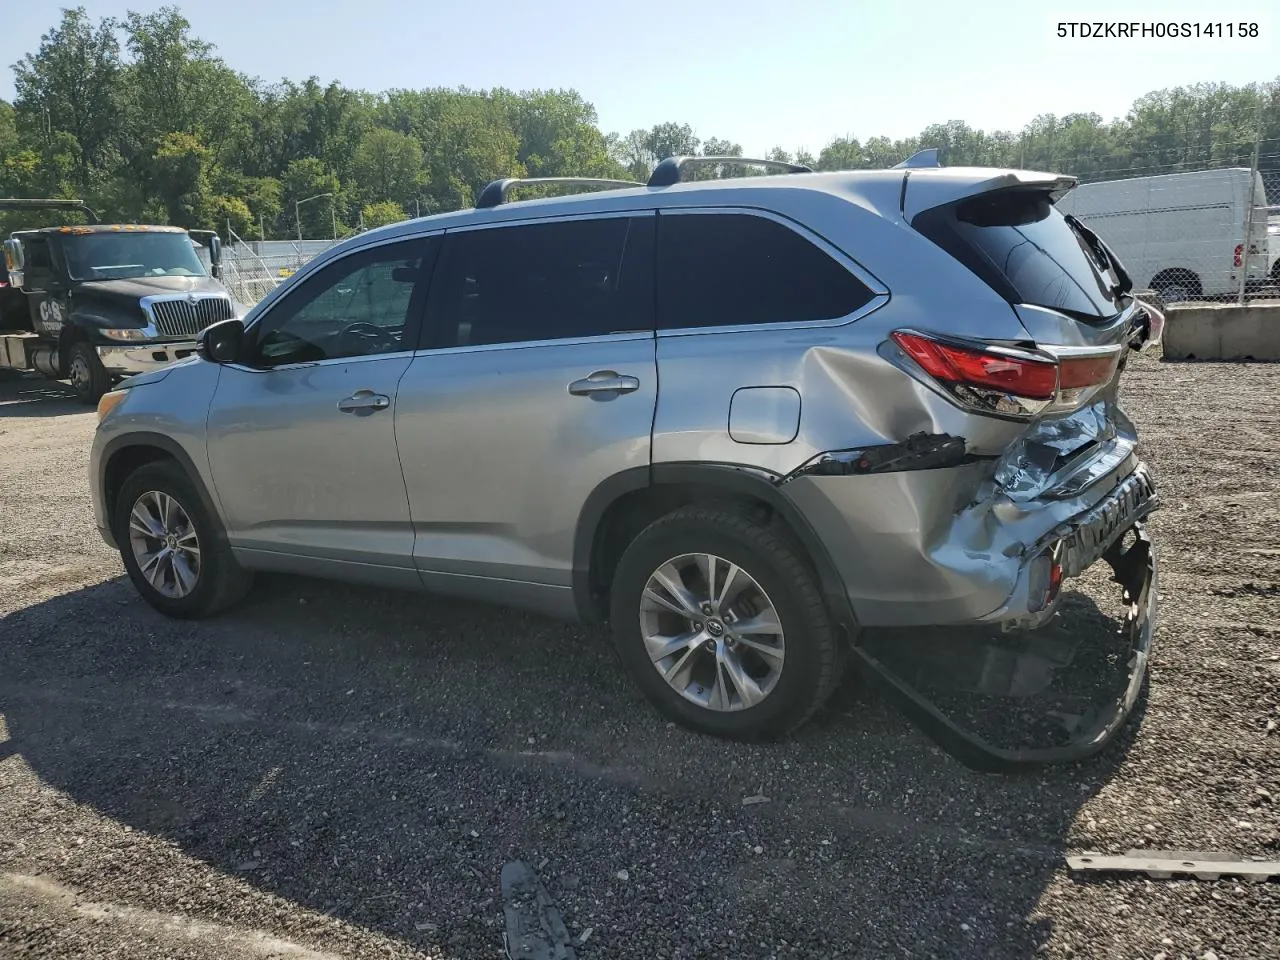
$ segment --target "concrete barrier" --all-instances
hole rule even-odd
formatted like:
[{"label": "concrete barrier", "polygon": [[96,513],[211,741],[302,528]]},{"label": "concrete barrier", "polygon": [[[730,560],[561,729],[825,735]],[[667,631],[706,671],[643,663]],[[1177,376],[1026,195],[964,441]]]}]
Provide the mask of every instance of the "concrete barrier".
[{"label": "concrete barrier", "polygon": [[1233,304],[1175,305],[1166,309],[1166,326],[1163,337],[1163,355],[1166,360],[1280,360],[1280,300],[1239,306]]}]

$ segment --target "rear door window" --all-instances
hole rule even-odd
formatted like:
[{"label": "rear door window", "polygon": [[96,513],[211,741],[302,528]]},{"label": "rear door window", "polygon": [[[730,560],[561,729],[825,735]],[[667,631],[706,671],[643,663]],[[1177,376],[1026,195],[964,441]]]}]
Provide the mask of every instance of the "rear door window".
[{"label": "rear door window", "polygon": [[449,234],[439,282],[433,284],[431,313],[432,347],[474,346],[591,337],[653,329],[653,217],[612,216],[526,224],[504,225]]},{"label": "rear door window", "polygon": [[1092,250],[1083,235],[1055,208],[1046,192],[1018,190],[994,192],[921,213],[912,226],[957,258],[1011,302],[1042,306],[1077,315],[1107,317],[1117,314],[1125,305],[1119,278],[1106,261]]},{"label": "rear door window", "polygon": [[747,213],[672,213],[659,215],[658,248],[658,327],[669,329],[787,323],[829,320],[851,315],[874,297],[873,292],[826,252],[794,230],[771,219]]}]

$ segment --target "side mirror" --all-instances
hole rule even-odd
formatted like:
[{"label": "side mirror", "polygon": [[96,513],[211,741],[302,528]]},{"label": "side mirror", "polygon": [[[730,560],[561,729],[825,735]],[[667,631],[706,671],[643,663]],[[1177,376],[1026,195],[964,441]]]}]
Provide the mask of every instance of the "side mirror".
[{"label": "side mirror", "polygon": [[245,330],[242,320],[233,318],[210,325],[197,337],[196,354],[208,361],[221,364],[234,362],[239,358],[245,337]]},{"label": "side mirror", "polygon": [[218,235],[215,232],[210,238],[209,248],[210,254],[211,275],[216,279],[221,279],[222,272],[221,265],[222,244]]},{"label": "side mirror", "polygon": [[20,240],[11,238],[5,241],[3,246],[5,265],[8,276],[8,281],[11,286],[17,288],[22,288],[24,284],[24,255]]}]

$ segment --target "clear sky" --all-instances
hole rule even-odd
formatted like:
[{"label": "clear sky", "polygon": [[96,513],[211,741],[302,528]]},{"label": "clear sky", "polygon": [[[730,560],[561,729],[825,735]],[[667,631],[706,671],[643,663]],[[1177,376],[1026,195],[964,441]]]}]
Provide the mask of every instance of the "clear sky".
[{"label": "clear sky", "polygon": [[[232,68],[267,79],[316,77],[370,90],[438,86],[573,87],[597,107],[603,129],[622,132],[666,121],[690,123],[698,134],[740,142],[749,156],[775,146],[816,150],[837,135],[907,137],[931,123],[957,119],[987,129],[1018,129],[1038,113],[1097,112],[1107,119],[1123,115],[1135,98],[1154,89],[1206,81],[1242,83],[1274,79],[1280,71],[1280,5],[1274,0],[1124,0],[1123,4],[1067,0],[991,0],[975,3],[879,0],[652,0],[577,2],[570,0],[292,0],[204,0],[179,4],[198,36],[213,43]],[[1055,35],[1058,20],[1222,21],[1260,21],[1262,37],[1251,41],[1059,40]],[[59,17],[56,0],[14,0],[0,12],[0,98],[13,98],[12,64],[31,50]],[[82,0],[90,16],[122,15],[126,9],[155,10],[155,0]]]}]

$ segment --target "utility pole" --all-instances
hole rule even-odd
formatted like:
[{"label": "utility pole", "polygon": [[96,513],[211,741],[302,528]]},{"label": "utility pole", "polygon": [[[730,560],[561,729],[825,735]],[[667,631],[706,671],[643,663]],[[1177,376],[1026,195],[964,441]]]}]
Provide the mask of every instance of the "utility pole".
[{"label": "utility pole", "polygon": [[1255,139],[1250,170],[1248,188],[1246,192],[1246,211],[1239,280],[1237,305],[1244,306],[1246,287],[1251,257],[1251,240],[1255,203],[1255,188],[1259,175],[1259,158],[1262,127],[1262,96],[1257,84],[1255,84],[1256,112]]},{"label": "utility pole", "polygon": [[336,217],[336,199],[331,194],[331,209],[332,229],[333,239],[336,243],[337,238]]}]

